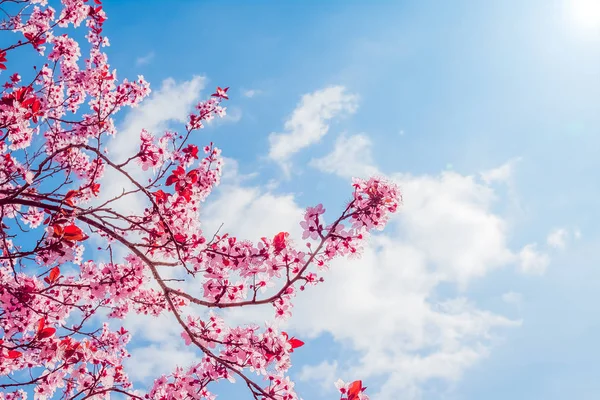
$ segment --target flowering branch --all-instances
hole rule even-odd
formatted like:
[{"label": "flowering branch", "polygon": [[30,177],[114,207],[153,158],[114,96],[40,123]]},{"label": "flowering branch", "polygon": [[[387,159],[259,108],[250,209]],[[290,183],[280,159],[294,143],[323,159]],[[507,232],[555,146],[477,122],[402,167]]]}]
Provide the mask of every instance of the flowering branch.
[{"label": "flowering branch", "polygon": [[[227,308],[272,305],[275,319],[289,319],[295,294],[324,281],[319,274],[336,257],[358,255],[369,231],[381,229],[401,202],[397,187],[382,179],[354,180],[352,197],[339,217],[329,224],[323,222],[324,206],[308,207],[301,225],[306,251],[296,247],[286,231],[254,243],[218,232],[205,237],[200,225],[201,205],[220,180],[222,162],[219,149],[212,143],[201,149],[188,140],[212,118],[225,116],[229,88],[219,88],[189,115],[184,134],[140,132],[140,150],[119,162],[102,149],[111,136],[118,135],[113,118],[123,107],[136,107],[151,91],[141,75],[136,81],[118,81],[102,49],[110,43],[102,34],[106,15],[99,0],[63,0],[58,12],[44,0],[0,1],[0,29],[17,37],[16,42],[0,50],[0,71],[9,76],[0,93],[0,346],[0,387],[5,392],[0,399],[23,399],[32,386],[35,399],[108,399],[113,392],[134,399],[215,399],[208,386],[223,379],[241,378],[255,399],[290,400],[298,399],[287,372],[291,366],[290,354],[305,343],[270,326],[230,325],[218,311]],[[156,378],[146,394],[134,389],[122,364],[131,336],[123,327],[113,331],[105,321],[100,327],[92,317],[121,320],[130,312],[153,315],[170,315],[180,325],[182,340],[203,354],[197,363]],[[27,80],[14,70],[14,49],[28,49],[40,54],[42,61]],[[367,400],[361,380],[349,384],[337,383],[343,400]],[[100,183],[108,169],[130,186],[114,195]],[[81,61],[82,46],[72,37],[72,29],[85,25],[89,54]],[[136,211],[122,211],[121,204],[134,198],[143,207]],[[115,259],[114,250],[125,250],[125,257]],[[91,248],[91,237],[101,247]]]}]

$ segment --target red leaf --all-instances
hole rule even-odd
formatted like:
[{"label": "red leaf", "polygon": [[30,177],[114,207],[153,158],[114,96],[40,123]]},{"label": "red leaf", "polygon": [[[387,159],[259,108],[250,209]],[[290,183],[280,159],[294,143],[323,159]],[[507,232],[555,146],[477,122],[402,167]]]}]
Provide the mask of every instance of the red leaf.
[{"label": "red leaf", "polygon": [[170,175],[167,179],[166,181],[166,185],[169,186],[173,184],[178,180],[178,176],[174,175]]},{"label": "red leaf", "polygon": [[189,172],[188,171],[187,177],[191,179],[191,183],[193,184],[197,182],[199,178],[198,171],[199,170],[193,170]]},{"label": "red leaf", "polygon": [[287,341],[291,346],[292,348],[290,352],[293,352],[294,350],[295,349],[301,347],[305,344],[304,342],[294,337],[293,337],[290,339],[288,339],[288,335],[286,332],[282,332]]},{"label": "red leaf", "polygon": [[275,253],[277,254],[281,252],[286,246],[286,240],[289,235],[287,232],[281,232],[276,235],[275,236],[273,240],[273,245],[275,249]]},{"label": "red leaf", "polygon": [[91,189],[92,193],[96,196],[98,196],[100,188],[100,184],[99,183],[95,183],[91,185]]},{"label": "red leaf", "polygon": [[82,233],[81,229],[77,227],[78,226],[72,224],[64,228],[64,232],[65,234],[74,235]]},{"label": "red leaf", "polygon": [[185,243],[186,239],[187,238],[183,235],[178,233],[179,234],[175,234],[174,237],[175,241],[177,241],[179,243]]},{"label": "red leaf", "polygon": [[23,102],[22,100],[22,106],[26,108],[30,107],[34,102],[36,98],[32,97],[27,99],[26,98]]},{"label": "red leaf", "polygon": [[185,170],[182,166],[178,166],[168,178],[167,177],[166,185],[169,186],[177,182],[180,178],[182,176],[185,174]]},{"label": "red leaf", "polygon": [[224,99],[228,99],[228,95],[226,94],[229,88],[229,87],[224,88],[217,87],[216,92],[211,95],[211,96],[220,98]]},{"label": "red leaf", "polygon": [[36,98],[35,97],[31,107],[33,113],[36,114],[39,112],[41,106],[41,102]]},{"label": "red leaf", "polygon": [[32,33],[25,33],[24,35],[32,44],[36,50],[38,49],[40,45],[45,43],[46,42],[46,38],[38,37]]},{"label": "red leaf", "polygon": [[41,339],[47,338],[53,335],[56,331],[56,329],[51,327],[50,327],[42,329],[38,333],[38,338]]},{"label": "red leaf", "polygon": [[266,352],[265,356],[267,360],[267,362],[269,362],[274,359],[276,355],[275,353],[267,352]]},{"label": "red leaf", "polygon": [[183,188],[180,192],[179,190],[179,194],[189,202],[191,199],[192,191],[186,188]]},{"label": "red leaf", "polygon": [[74,206],[73,199],[75,197],[78,195],[78,191],[76,190],[69,190],[65,196],[65,203],[66,203],[71,206]]},{"label": "red leaf", "polygon": [[65,240],[74,241],[82,241],[86,239],[87,237],[83,234],[82,230],[75,225],[70,225],[64,228],[63,237]]},{"label": "red leaf", "polygon": [[54,225],[53,228],[54,236],[58,237],[62,236],[63,232],[63,230],[61,226],[59,225]]},{"label": "red leaf", "polygon": [[185,148],[184,147],[183,152],[191,157],[198,159],[198,153],[199,151],[197,146],[190,144]]},{"label": "red leaf", "polygon": [[162,202],[166,201],[169,195],[164,192],[165,191],[159,190],[153,193],[158,203],[162,203]]},{"label": "red leaf", "polygon": [[8,353],[8,358],[11,359],[16,359],[21,357],[22,355],[23,354],[19,351],[15,350],[9,350]]},{"label": "red leaf", "polygon": [[348,389],[348,400],[358,400],[358,396],[363,390],[362,385],[362,381],[358,380],[351,383]]},{"label": "red leaf", "polygon": [[48,275],[48,280],[53,283],[54,282],[57,280],[60,275],[60,271],[59,267],[54,267],[50,272],[49,277]]}]

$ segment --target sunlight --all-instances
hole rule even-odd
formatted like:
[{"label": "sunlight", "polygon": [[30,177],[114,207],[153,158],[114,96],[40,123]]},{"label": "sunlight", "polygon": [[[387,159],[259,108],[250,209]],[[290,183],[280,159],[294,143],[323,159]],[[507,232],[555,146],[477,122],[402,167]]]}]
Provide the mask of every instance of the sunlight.
[{"label": "sunlight", "polygon": [[600,0],[567,0],[565,3],[571,18],[577,29],[583,33],[596,33],[600,34]]}]

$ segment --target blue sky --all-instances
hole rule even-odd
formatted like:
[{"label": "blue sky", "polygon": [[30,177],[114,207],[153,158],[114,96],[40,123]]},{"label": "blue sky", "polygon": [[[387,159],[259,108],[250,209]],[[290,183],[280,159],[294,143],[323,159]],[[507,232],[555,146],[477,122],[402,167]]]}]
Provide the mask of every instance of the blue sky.
[{"label": "blue sky", "polygon": [[[293,376],[304,399],[334,399],[333,385],[326,386],[319,377],[354,379],[363,373],[373,399],[595,399],[600,391],[597,338],[600,327],[600,292],[598,212],[600,127],[600,5],[591,0],[474,2],[310,1],[283,2],[145,1],[105,0],[110,63],[123,79],[143,74],[152,85],[155,97],[180,99],[183,110],[171,111],[158,100],[144,112],[123,113],[122,130],[133,131],[146,122],[156,129],[177,126],[178,115],[217,86],[230,86],[229,119],[210,126],[197,138],[199,144],[213,140],[237,166],[207,206],[207,226],[225,222],[236,233],[251,236],[293,225],[300,209],[322,201],[333,215],[349,196],[349,176],[373,171],[396,179],[404,189],[406,208],[359,262],[336,265],[328,282],[299,304],[297,322],[290,322],[290,329],[308,339],[306,347],[294,354]],[[312,107],[335,110],[315,127],[325,127],[326,135],[284,158],[269,157],[274,133],[287,140],[314,127],[310,124],[284,128],[295,110]],[[368,297],[355,322],[328,320],[359,308],[325,307],[329,292]],[[247,398],[235,388],[226,388],[222,398]],[[159,335],[152,346],[160,351],[170,338]],[[390,344],[373,346],[364,343],[365,335]],[[364,329],[365,323],[380,327],[381,335]],[[138,354],[152,354],[138,341]],[[318,307],[328,319],[310,314]],[[263,315],[235,316],[241,321]],[[238,202],[222,205],[227,197]]]}]

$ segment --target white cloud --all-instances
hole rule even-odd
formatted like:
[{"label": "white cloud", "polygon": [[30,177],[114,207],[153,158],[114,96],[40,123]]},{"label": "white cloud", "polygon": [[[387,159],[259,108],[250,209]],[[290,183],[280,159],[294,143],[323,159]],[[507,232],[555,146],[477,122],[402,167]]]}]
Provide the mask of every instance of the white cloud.
[{"label": "white cloud", "polygon": [[300,102],[285,123],[283,133],[270,133],[269,138],[270,145],[269,158],[281,164],[284,169],[289,172],[289,166],[288,161],[291,156],[302,149],[319,141],[329,131],[329,121],[336,117],[346,114],[354,113],[357,108],[358,96],[347,93],[345,88],[341,86],[332,86],[303,96]]},{"label": "white cloud", "polygon": [[494,182],[505,183],[509,183],[511,178],[513,177],[516,166],[521,160],[521,158],[515,158],[496,168],[491,169],[483,172],[480,175],[483,181],[489,184]]},{"label": "white cloud", "polygon": [[525,245],[519,253],[520,265],[520,269],[523,273],[536,275],[540,275],[544,274],[550,262],[550,258],[547,254],[539,252],[537,249],[537,244],[534,243]]},{"label": "white cloud", "polygon": [[211,121],[219,121],[227,123],[234,123],[239,122],[242,118],[243,114],[242,110],[238,107],[227,107],[227,111],[226,115],[222,118],[215,119]]},{"label": "white cloud", "polygon": [[263,93],[261,90],[255,89],[248,89],[246,90],[242,90],[242,94],[243,96],[248,98],[252,98]]},{"label": "white cloud", "polygon": [[139,66],[145,65],[149,63],[154,59],[155,55],[156,54],[152,51],[143,56],[138,57],[136,60],[136,65]]},{"label": "white cloud", "polygon": [[241,174],[239,171],[239,163],[234,159],[226,157],[222,157],[223,161],[223,167],[221,179],[221,183],[224,184],[238,185],[245,181],[250,180],[258,176],[258,173]]},{"label": "white cloud", "polygon": [[569,234],[567,230],[562,228],[558,228],[551,231],[547,237],[547,244],[551,247],[559,249],[565,249],[566,245],[566,241]]},{"label": "white cloud", "polygon": [[500,267],[514,261],[515,256],[507,246],[507,224],[501,216],[494,214],[491,210],[496,199],[495,193],[490,187],[480,184],[471,176],[466,176],[450,171],[444,171],[438,176],[397,174],[393,177],[401,186],[404,196],[404,206],[402,212],[398,217],[410,243],[425,254],[429,261],[444,278],[456,281],[465,286],[471,279],[483,276],[492,269]]},{"label": "white cloud", "polygon": [[[403,211],[399,217],[410,235],[409,239],[412,244],[427,255],[429,262],[434,264],[442,278],[456,280],[463,288],[472,279],[485,275],[488,271],[515,261],[517,256],[507,248],[506,242],[507,232],[507,222],[499,216],[490,211],[496,199],[496,194],[489,184],[500,179],[510,179],[516,161],[511,161],[498,168],[482,173],[484,184],[480,184],[471,176],[465,176],[449,170],[443,172],[438,176],[423,175],[419,176],[412,176],[408,174],[392,174],[391,178],[401,186],[404,197]],[[325,172],[332,173],[345,178],[357,176],[382,175],[372,164],[371,143],[367,135],[355,135],[348,137],[341,135],[337,140],[333,150],[323,158],[311,161],[312,165]]]},{"label": "white cloud", "polygon": [[192,347],[177,344],[182,342],[180,335],[178,337],[174,337],[169,341],[165,341],[158,345],[153,344],[146,346],[134,348],[131,352],[131,357],[124,362],[127,372],[131,379],[148,384],[161,375],[172,373],[176,367],[188,367],[200,359],[199,355],[195,354]]},{"label": "white cloud", "polygon": [[501,297],[504,302],[508,304],[512,304],[519,305],[522,301],[522,294],[514,292],[509,292],[503,293]]},{"label": "white cloud", "polygon": [[317,382],[320,384],[323,391],[328,392],[335,390],[333,383],[338,379],[338,364],[336,360],[331,363],[327,361],[324,361],[315,366],[304,366],[298,375],[298,379],[301,381],[310,381]]},{"label": "white cloud", "polygon": [[312,289],[310,294],[299,297],[291,324],[299,335],[316,336],[328,331],[338,342],[347,343],[359,356],[352,366],[339,367],[342,378],[348,380],[360,377],[368,381],[370,377],[382,375],[387,378],[380,394],[373,393],[373,399],[396,399],[400,392],[406,398],[427,380],[436,378],[453,381],[459,378],[466,369],[488,354],[493,332],[498,328],[512,326],[517,323],[498,315],[479,309],[464,298],[449,299],[437,303],[430,300],[438,284],[442,282],[433,271],[428,273],[425,258],[419,251],[397,239],[377,238],[378,243],[368,248],[360,261],[335,263],[323,286]]},{"label": "white cloud", "polygon": [[[123,325],[133,336],[131,356],[125,363],[128,373],[132,379],[146,383],[162,374],[167,374],[172,372],[176,366],[185,367],[198,360],[199,356],[193,346],[186,346],[181,337],[182,328],[175,322],[171,314],[163,314],[158,317],[129,313],[123,321]],[[146,345],[139,345],[142,343],[150,343]]]},{"label": "white cloud", "polygon": [[322,171],[339,175],[346,178],[357,177],[366,178],[366,177],[380,174],[378,170],[372,166],[371,151],[370,153],[371,141],[366,135],[353,135],[349,137],[341,134],[337,139],[334,149],[331,153],[321,158],[311,160],[310,165]]},{"label": "white cloud", "polygon": [[259,241],[262,236],[271,237],[281,231],[286,231],[298,236],[301,232],[299,224],[303,217],[303,211],[296,205],[293,195],[275,195],[269,192],[263,193],[260,187],[245,187],[227,184],[223,184],[215,192],[201,211],[201,216],[203,223],[205,234],[208,235],[215,231],[223,224],[223,232],[230,232],[244,239]]}]

